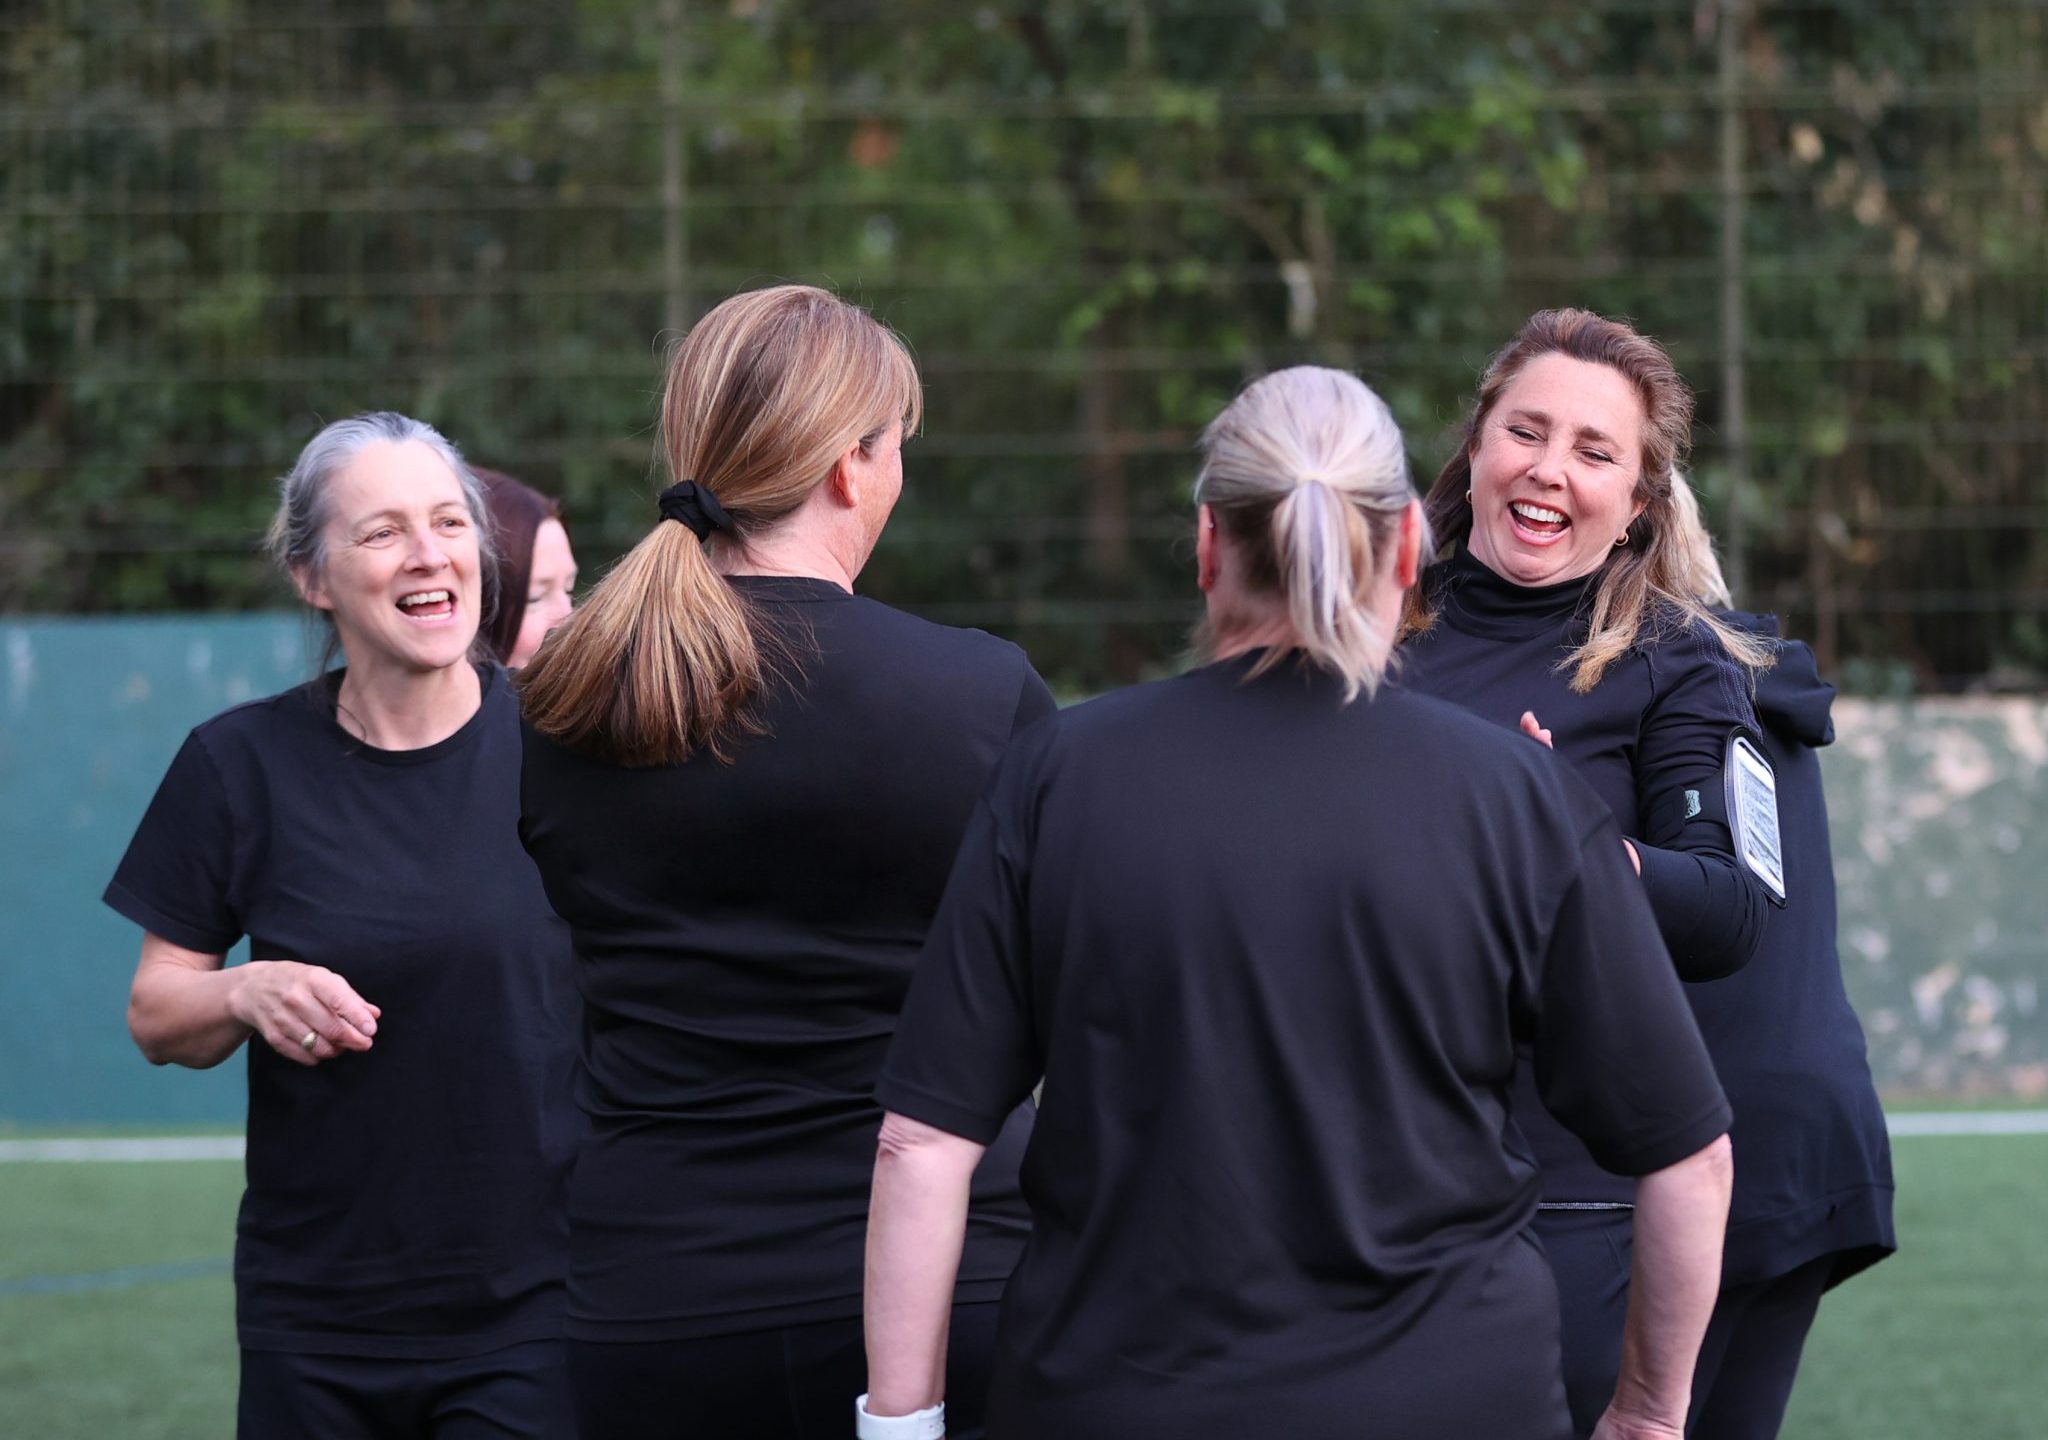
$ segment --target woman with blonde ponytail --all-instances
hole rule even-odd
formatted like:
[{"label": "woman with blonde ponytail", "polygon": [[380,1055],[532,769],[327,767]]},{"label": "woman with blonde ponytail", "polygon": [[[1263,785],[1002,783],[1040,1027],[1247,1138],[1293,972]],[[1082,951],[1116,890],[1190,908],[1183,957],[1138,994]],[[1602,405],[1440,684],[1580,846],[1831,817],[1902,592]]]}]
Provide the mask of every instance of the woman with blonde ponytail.
[{"label": "woman with blonde ponytail", "polygon": [[[706,314],[672,354],[662,401],[661,440],[672,482],[652,505],[651,530],[549,639],[519,677],[527,723],[520,832],[575,943],[585,1007],[581,1096],[591,1124],[571,1185],[570,1368],[582,1439],[842,1436],[862,1374],[860,1303],[868,1181],[881,1112],[871,1095],[913,962],[975,800],[1010,735],[1055,709],[1048,691],[1018,648],[981,633],[931,625],[853,593],[902,488],[901,446],[921,418],[918,372],[901,340],[859,308],[813,287],[781,286],[734,296]],[[977,1436],[996,1305],[1027,1228],[1017,1177],[1032,1111],[1022,1103],[1003,1119],[966,1220],[966,1257],[945,1286],[960,1337],[943,1369],[954,1381],[957,1436]]]},{"label": "woman with blonde ponytail", "polygon": [[1663,1414],[1685,1410],[1685,1377],[1710,1307],[1727,1186],[1726,1108],[1610,816],[1592,791],[1529,743],[1507,743],[1475,716],[1382,682],[1390,646],[1427,534],[1387,406],[1354,376],[1305,366],[1257,380],[1208,428],[1197,486],[1196,555],[1212,664],[1069,710],[1014,743],[968,831],[884,1069],[866,1296],[870,1415],[935,1418],[947,1331],[945,1289],[981,1148],[1043,1076],[1028,1184],[1034,1229],[1007,1294],[989,1406],[991,1437],[1121,1440],[1340,1435],[1556,1440],[1567,1430],[1553,1285],[1529,1231],[1539,1176],[1505,1124],[1507,1088],[1521,1063],[1598,1153],[1642,1177],[1643,1225],[1659,1243],[1639,1286],[1645,1310],[1610,1440],[1651,1440]]},{"label": "woman with blonde ponytail", "polygon": [[[1735,974],[1758,949],[1775,902],[1763,849],[1777,846],[1776,827],[1740,855],[1731,817],[1731,782],[1750,774],[1733,747],[1756,739],[1755,675],[1772,663],[1768,646],[1700,601],[1676,477],[1690,440],[1693,396],[1661,346],[1625,324],[1579,309],[1538,312],[1487,366],[1459,445],[1425,499],[1440,550],[1404,615],[1403,683],[1548,744],[1602,795],[1621,830],[1678,976],[1692,982]],[[1612,1393],[1621,1359],[1631,1251],[1631,1186],[1551,1118],[1531,1086],[1516,1093],[1515,1115],[1544,1169],[1544,1208],[1537,1223],[1556,1272],[1563,1309],[1566,1377],[1578,1434],[1590,1432]],[[1758,788],[1753,797],[1768,815],[1769,795]]]}]

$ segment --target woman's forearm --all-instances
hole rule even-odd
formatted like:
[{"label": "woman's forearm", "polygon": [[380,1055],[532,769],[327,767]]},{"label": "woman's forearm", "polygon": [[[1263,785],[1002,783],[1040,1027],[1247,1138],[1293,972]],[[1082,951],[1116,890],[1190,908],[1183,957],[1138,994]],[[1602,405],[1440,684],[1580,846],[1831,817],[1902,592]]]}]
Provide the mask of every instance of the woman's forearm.
[{"label": "woman's forearm", "polygon": [[137,1046],[152,1064],[176,1064],[192,1068],[211,1068],[232,1055],[251,1033],[250,1027],[235,1016],[234,996],[247,966],[231,971],[220,968],[225,958],[189,951],[146,935],[128,1006],[128,1029]]},{"label": "woman's forearm", "polygon": [[1680,979],[1697,982],[1724,978],[1739,971],[1753,956],[1761,940],[1769,905],[1760,883],[1734,858],[1712,851],[1656,847],[1635,840],[1639,872]]},{"label": "woman's forearm", "polygon": [[1725,1135],[1695,1154],[1639,1180],[1634,1217],[1634,1257],[1620,1371],[1613,1410],[1663,1426],[1682,1427],[1690,1401],[1691,1384],[1700,1344],[1713,1310],[1720,1283],[1723,1240],[1733,1176],[1732,1150]]},{"label": "woman's forearm", "polygon": [[984,1146],[890,1113],[882,1126],[872,1192],[866,1258],[865,1315],[870,1413],[883,1416],[910,1414],[943,1400],[947,1341],[955,1280],[964,1243],[971,1180]]}]

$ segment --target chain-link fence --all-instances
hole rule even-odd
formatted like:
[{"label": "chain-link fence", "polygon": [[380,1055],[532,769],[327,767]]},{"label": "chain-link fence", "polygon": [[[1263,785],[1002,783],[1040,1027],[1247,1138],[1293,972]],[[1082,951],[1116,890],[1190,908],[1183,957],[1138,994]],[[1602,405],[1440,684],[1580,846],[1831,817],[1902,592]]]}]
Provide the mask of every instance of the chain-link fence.
[{"label": "chain-link fence", "polygon": [[909,451],[911,486],[867,583],[924,614],[1008,631],[1071,688],[1123,680],[1170,663],[1190,618],[1187,489],[1198,428],[1250,373],[1303,358],[1355,367],[1395,403],[1421,471],[1436,466],[1481,363],[1534,307],[1571,302],[1629,315],[1666,341],[1702,395],[1695,469],[1745,602],[1779,610],[1859,689],[2039,684],[2048,666],[2048,238],[2043,211],[2048,165],[2048,9],[2038,0],[1770,4],[1720,0],[1126,0],[1116,3],[599,0],[548,8],[497,0],[58,0],[0,7],[0,606],[49,610],[243,607],[279,596],[251,555],[276,475],[320,419],[385,405],[434,419],[472,454],[564,497],[587,570],[632,541],[648,520],[661,339],[732,289],[773,278],[820,280],[867,302],[912,340],[928,382],[929,430]]}]

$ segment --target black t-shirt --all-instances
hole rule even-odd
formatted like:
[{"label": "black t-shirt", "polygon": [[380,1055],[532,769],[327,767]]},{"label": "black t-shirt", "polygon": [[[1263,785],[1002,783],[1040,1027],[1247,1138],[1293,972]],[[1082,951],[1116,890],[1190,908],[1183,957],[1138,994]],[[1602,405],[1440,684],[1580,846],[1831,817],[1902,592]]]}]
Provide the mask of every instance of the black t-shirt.
[{"label": "black t-shirt", "polygon": [[1564,765],[1453,707],[1390,689],[1345,707],[1335,680],[1290,662],[1252,680],[1246,656],[1068,710],[1013,745],[967,833],[877,1092],[889,1109],[971,1139],[988,1140],[1042,1072],[1045,1090],[1023,1177],[1034,1229],[1007,1295],[990,1410],[993,1437],[1320,1435],[1554,1437],[1566,1434],[1552,1279],[1527,1229],[1537,1201],[1538,1171],[1507,1118],[1507,1088],[1527,1045],[1542,1092],[1616,1171],[1644,1174],[1690,1155],[1726,1129],[1727,1109],[1610,815]]},{"label": "black t-shirt", "polygon": [[[938,627],[816,579],[741,577],[734,582],[769,627],[789,640],[795,678],[771,686],[758,711],[769,733],[741,743],[730,765],[701,754],[676,767],[622,769],[526,733],[522,832],[557,909],[571,925],[587,1013],[582,1098],[592,1122],[572,1183],[571,1336],[629,1342],[714,1335],[859,1315],[867,1209],[881,1111],[871,1095],[908,981],[968,815],[1012,732],[1054,711],[1051,695],[1017,647],[978,632]],[[1018,1102],[979,1172],[957,1298],[995,1300],[1014,1264],[1028,1224],[1015,1177],[1031,1117]]]},{"label": "black t-shirt", "polygon": [[373,1049],[306,1068],[280,1058],[259,1037],[248,1045],[247,1179],[236,1248],[239,1335],[249,1349],[374,1356],[453,1357],[562,1333],[567,1243],[563,1187],[580,1120],[573,1103],[575,1004],[567,930],[552,913],[517,835],[518,712],[503,671],[481,666],[481,708],[455,735],[421,750],[380,751],[347,734],[334,717],[340,671],[288,692],[229,710],[193,730],[167,773],[104,897],[111,907],[162,939],[193,950],[225,953],[246,933],[254,960],[295,960],[330,968],[382,1011]]},{"label": "black t-shirt", "polygon": [[1777,664],[1760,675],[1757,693],[1763,748],[1775,772],[1789,905],[1773,916],[1754,959],[1736,976],[1686,987],[1689,999],[1735,1113],[1731,1137],[1738,1156],[1723,1265],[1728,1283],[1750,1283],[1785,1274],[1822,1255],[1835,1255],[1837,1281],[1873,1263],[1894,1249],[1893,1180],[1886,1124],[1869,1069],[1864,1034],[1845,992],[1837,950],[1836,892],[1818,748],[1833,742],[1832,687],[1820,679],[1811,650],[1799,641],[1779,641],[1775,617],[1731,613],[1723,617],[1776,643]]},{"label": "black t-shirt", "polygon": [[[1632,651],[1612,663],[1590,693],[1576,694],[1560,662],[1584,634],[1584,609],[1592,577],[1547,587],[1521,587],[1496,575],[1465,550],[1423,577],[1440,610],[1434,628],[1403,643],[1394,671],[1401,688],[1452,702],[1513,732],[1525,710],[1552,731],[1556,753],[1599,794],[1642,858],[1641,883],[1681,978],[1704,979],[1739,970],[1759,945],[1771,907],[1760,881],[1736,860],[1725,818],[1723,774],[1730,737],[1757,729],[1749,677],[1711,634],[1674,618],[1658,620]],[[1545,1114],[1526,1084],[1516,1095],[1515,1115],[1543,1163],[1547,1202],[1625,1204],[1633,1197],[1631,1181],[1602,1171],[1576,1139]]]}]

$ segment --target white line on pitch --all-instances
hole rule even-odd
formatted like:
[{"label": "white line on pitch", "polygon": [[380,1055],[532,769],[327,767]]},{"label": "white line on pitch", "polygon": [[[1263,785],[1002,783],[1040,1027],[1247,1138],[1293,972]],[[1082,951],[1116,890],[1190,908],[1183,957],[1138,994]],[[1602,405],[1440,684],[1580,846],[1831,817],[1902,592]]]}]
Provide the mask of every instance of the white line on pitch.
[{"label": "white line on pitch", "polygon": [[58,1138],[0,1141],[0,1162],[69,1162],[92,1161],[129,1162],[221,1160],[240,1160],[244,1157],[245,1142],[242,1136],[176,1136],[144,1138]]},{"label": "white line on pitch", "polygon": [[[175,1136],[142,1138],[55,1138],[0,1141],[0,1162],[154,1162],[242,1160],[245,1140],[239,1136]],[[2048,1110],[2025,1111],[1925,1112],[1887,1115],[1889,1133],[1898,1137],[2048,1134]]]},{"label": "white line on pitch", "polygon": [[1913,1136],[2028,1135],[2048,1134],[2048,1110],[2026,1111],[1938,1112],[1894,1114],[1887,1117],[1888,1129],[1893,1136]]}]

